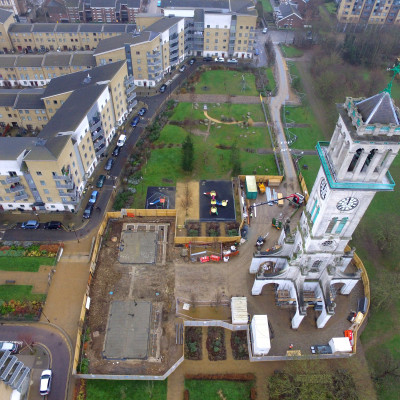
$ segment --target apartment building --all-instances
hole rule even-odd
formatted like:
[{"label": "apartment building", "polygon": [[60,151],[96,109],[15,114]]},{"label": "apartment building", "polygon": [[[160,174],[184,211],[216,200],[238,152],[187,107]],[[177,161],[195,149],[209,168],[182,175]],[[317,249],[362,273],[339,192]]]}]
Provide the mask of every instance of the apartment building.
[{"label": "apartment building", "polygon": [[373,24],[400,25],[400,0],[341,0],[339,6],[337,14],[337,18],[339,22],[343,23],[364,24],[362,25]]},{"label": "apartment building", "polygon": [[188,54],[199,56],[209,56],[226,57],[249,58],[253,56],[255,33],[257,18],[257,13],[252,2],[237,0],[205,0],[199,3],[194,0],[163,0],[161,6],[166,17],[172,16],[185,18],[186,30],[186,39],[188,46]]},{"label": "apartment building", "polygon": [[21,53],[30,53],[34,51],[44,52],[57,50],[62,51],[93,50],[99,44],[100,40],[120,35],[124,33],[135,33],[135,26],[127,24],[65,24],[43,23],[36,23],[34,24],[11,24],[8,28],[8,34],[11,44],[9,51],[13,49]]},{"label": "apartment building", "polygon": [[70,23],[71,22],[96,22],[105,23],[103,22],[111,23],[115,22],[126,23],[135,23],[135,15],[139,12],[141,5],[141,0],[65,0],[66,7]]},{"label": "apartment building", "polygon": [[102,65],[119,60],[127,60],[128,70],[129,75],[134,77],[135,85],[146,87],[157,85],[165,75],[170,72],[172,67],[180,63],[184,60],[188,46],[185,43],[185,20],[181,17],[172,17],[158,20],[136,36],[126,34],[121,36],[101,41],[94,52],[97,65]]},{"label": "apartment building", "polygon": [[13,14],[11,11],[0,9],[0,51],[7,53],[13,50],[13,46],[11,42],[11,40],[8,33],[10,27],[15,21]]},{"label": "apartment building", "polygon": [[50,52],[45,54],[33,55],[14,55],[6,54],[0,55],[0,86],[9,87],[37,87],[43,86],[49,83],[51,79],[76,72],[90,69],[96,66],[95,59],[92,51],[86,51],[82,52]]},{"label": "apartment building", "polygon": [[[133,81],[128,75],[126,61],[120,61],[73,74],[52,79],[47,89],[34,89],[42,91],[41,99],[50,120],[36,138],[16,137],[0,137],[0,208],[5,210],[20,209],[28,210],[37,209],[56,211],[73,211],[78,209],[83,189],[94,170],[101,156],[107,148],[115,134],[116,128],[126,118],[129,110],[136,104]],[[27,101],[21,99],[17,106],[28,106]],[[0,94],[0,107],[6,102]],[[10,89],[10,96],[14,94],[14,90]]]}]

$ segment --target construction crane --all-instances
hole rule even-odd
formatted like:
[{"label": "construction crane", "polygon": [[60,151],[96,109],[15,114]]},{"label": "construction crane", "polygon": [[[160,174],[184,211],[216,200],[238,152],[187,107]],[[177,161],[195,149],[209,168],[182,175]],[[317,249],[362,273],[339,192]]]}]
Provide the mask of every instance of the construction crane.
[{"label": "construction crane", "polygon": [[[295,193],[288,196],[280,198],[279,200],[285,200],[285,199],[290,201],[298,205],[301,205],[304,201],[304,196],[299,193]],[[278,200],[274,199],[275,200],[264,201],[266,202],[255,203],[249,206],[248,209],[248,222],[250,226],[250,216],[252,212],[253,209],[259,206],[268,204],[270,205],[277,204]]]}]

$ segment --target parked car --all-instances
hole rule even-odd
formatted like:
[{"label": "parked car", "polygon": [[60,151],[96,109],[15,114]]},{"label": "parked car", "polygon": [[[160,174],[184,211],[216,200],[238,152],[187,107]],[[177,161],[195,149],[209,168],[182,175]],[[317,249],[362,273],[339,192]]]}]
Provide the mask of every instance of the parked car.
[{"label": "parked car", "polygon": [[147,111],[148,110],[144,107],[140,109],[138,113],[139,116],[143,116]]},{"label": "parked car", "polygon": [[0,343],[0,351],[2,352],[9,351],[13,354],[17,353],[19,348],[19,347],[16,343],[4,341],[3,341],[1,342]]},{"label": "parked car", "polygon": [[52,371],[50,370],[44,370],[41,375],[40,382],[40,395],[44,396],[49,394],[51,389],[52,377]]},{"label": "parked car", "polygon": [[258,49],[255,49],[254,53],[256,57],[257,56],[260,54],[260,53]]},{"label": "parked car", "polygon": [[88,203],[85,209],[83,214],[83,218],[88,219],[90,218],[93,210],[93,204],[89,203]]},{"label": "parked car", "polygon": [[160,93],[164,93],[167,87],[166,83],[165,85],[164,83],[160,88],[160,90],[159,88]]},{"label": "parked car", "polygon": [[214,61],[213,60],[213,58],[209,56],[206,57],[205,58],[204,56],[203,61],[208,62]]},{"label": "parked car", "polygon": [[131,122],[131,126],[134,127],[138,126],[137,125],[140,121],[140,116],[135,116]]},{"label": "parked car", "polygon": [[109,171],[111,170],[114,164],[114,160],[113,158],[109,158],[106,163],[104,169],[104,170]]},{"label": "parked car", "polygon": [[24,229],[38,229],[39,227],[39,222],[35,220],[28,220],[30,221],[23,222],[21,226]]},{"label": "parked car", "polygon": [[190,58],[189,64],[192,65],[196,62],[196,58],[192,58],[191,60]]},{"label": "parked car", "polygon": [[227,62],[230,63],[238,64],[238,60],[233,58],[232,59],[228,59]]},{"label": "parked car", "polygon": [[268,28],[263,28],[262,33],[265,34],[268,32]]},{"label": "parked car", "polygon": [[105,175],[100,175],[96,183],[96,187],[98,188],[102,188],[104,184],[106,177]]},{"label": "parked car", "polygon": [[118,139],[117,144],[117,146],[121,146],[120,147],[124,146],[125,143],[127,138],[126,139],[126,135],[122,134],[121,134]]},{"label": "parked car", "polygon": [[186,66],[184,65],[182,65],[179,69],[180,72],[184,72],[186,70]]},{"label": "parked car", "polygon": [[51,229],[49,230],[57,229],[57,230],[62,228],[62,223],[59,221],[51,221],[46,224],[46,229]]},{"label": "parked car", "polygon": [[222,57],[217,57],[213,60],[216,62],[223,62],[221,63],[225,62],[225,59]]},{"label": "parked car", "polygon": [[91,194],[89,201],[89,203],[94,204],[96,203],[99,192],[97,191],[93,191]]},{"label": "parked car", "polygon": [[116,157],[120,154],[121,148],[122,147],[117,145],[114,149],[112,153],[112,156]]}]

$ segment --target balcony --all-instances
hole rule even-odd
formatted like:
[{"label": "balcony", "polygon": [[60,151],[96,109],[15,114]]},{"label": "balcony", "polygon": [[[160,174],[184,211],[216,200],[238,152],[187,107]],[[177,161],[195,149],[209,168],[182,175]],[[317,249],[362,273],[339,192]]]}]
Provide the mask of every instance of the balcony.
[{"label": "balcony", "polygon": [[97,120],[95,121],[97,122],[91,122],[90,124],[90,128],[91,132],[95,131],[97,128],[101,127],[101,120],[99,119]]},{"label": "balcony", "polygon": [[126,95],[127,95],[136,89],[136,86],[132,84],[131,86],[126,87],[125,91]]},{"label": "balcony", "polygon": [[64,192],[64,190],[63,189],[59,189],[59,196],[62,197],[67,197],[76,198],[76,191],[74,190],[69,193],[68,192]]},{"label": "balcony", "polygon": [[137,104],[137,100],[133,100],[133,101],[128,103],[128,107],[130,110],[136,106]]},{"label": "balcony", "polygon": [[22,191],[24,191],[24,186],[20,184],[15,184],[17,185],[11,185],[10,189],[9,187],[10,193],[14,193]]},{"label": "balcony", "polygon": [[134,77],[132,76],[130,76],[124,80],[125,87],[126,86],[134,84]]},{"label": "balcony", "polygon": [[159,60],[155,61],[151,61],[147,62],[147,65],[150,66],[158,66],[162,64],[162,62],[160,58]]},{"label": "balcony", "polygon": [[27,200],[28,200],[29,196],[26,192],[21,192],[20,194],[16,195],[15,194],[14,201]]},{"label": "balcony", "polygon": [[136,92],[132,93],[127,99],[127,101],[128,103],[132,101],[136,98]]},{"label": "balcony", "polygon": [[154,73],[161,72],[162,68],[161,64],[160,66],[155,67],[151,68],[148,69],[148,73]]},{"label": "balcony", "polygon": [[99,156],[101,154],[106,150],[105,144],[104,142],[100,144],[97,148],[95,146],[95,150],[96,156]]},{"label": "balcony", "polygon": [[56,182],[56,188],[59,189],[67,189],[69,190],[74,189],[75,185],[73,181],[69,182],[64,183],[66,184],[62,184],[58,182]]},{"label": "balcony", "polygon": [[79,203],[79,200],[75,198],[73,199],[67,199],[61,198],[61,200],[62,204],[71,205],[75,205]]},{"label": "balcony", "polygon": [[7,184],[12,184],[20,182],[20,176],[14,176],[12,177],[8,177],[5,179]]},{"label": "balcony", "polygon": [[155,51],[147,53],[146,57],[149,58],[157,58],[161,57],[161,52],[159,51]]},{"label": "balcony", "polygon": [[94,141],[98,139],[104,132],[103,133],[103,129],[99,129],[97,132],[97,130],[92,133],[92,140]]}]

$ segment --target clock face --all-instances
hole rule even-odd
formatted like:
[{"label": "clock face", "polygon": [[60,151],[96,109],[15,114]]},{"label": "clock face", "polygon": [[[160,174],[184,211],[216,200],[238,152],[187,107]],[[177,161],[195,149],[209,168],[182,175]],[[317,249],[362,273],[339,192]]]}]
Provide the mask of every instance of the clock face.
[{"label": "clock face", "polygon": [[326,197],[327,192],[328,188],[328,186],[327,182],[325,178],[322,178],[320,184],[320,195],[322,200],[324,200]]},{"label": "clock face", "polygon": [[346,197],[338,202],[337,204],[337,208],[341,211],[349,211],[353,209],[359,204],[359,200],[357,198],[353,197]]}]

